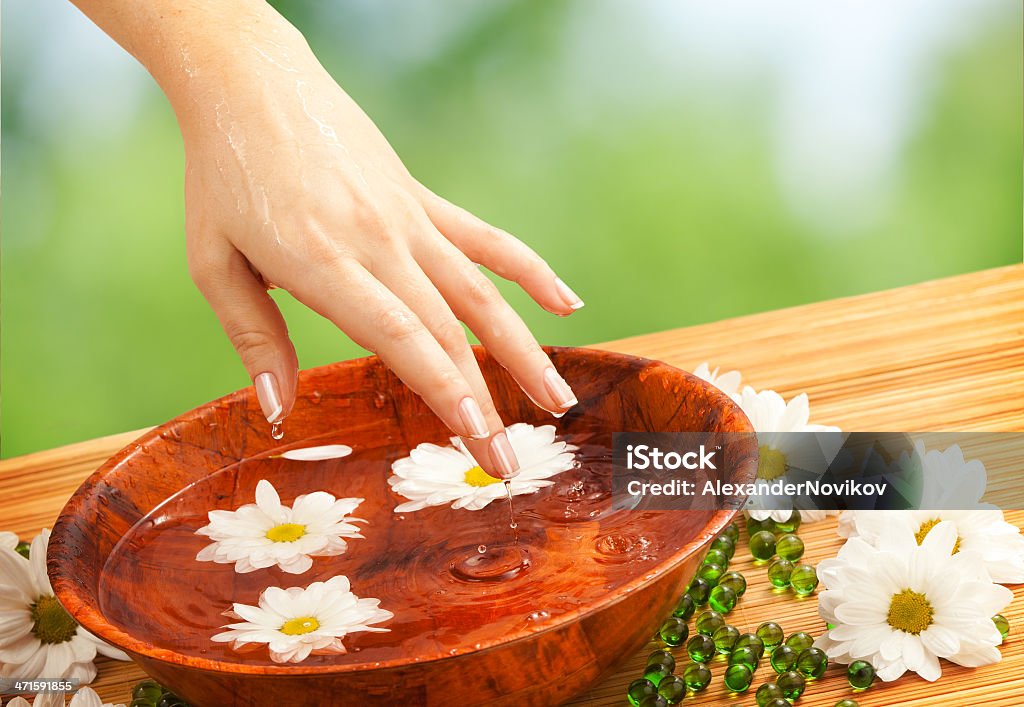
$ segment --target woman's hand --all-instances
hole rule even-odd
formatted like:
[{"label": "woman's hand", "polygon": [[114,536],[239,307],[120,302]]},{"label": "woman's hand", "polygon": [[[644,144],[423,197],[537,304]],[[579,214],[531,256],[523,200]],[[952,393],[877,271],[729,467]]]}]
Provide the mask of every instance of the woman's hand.
[{"label": "woman's hand", "polygon": [[282,315],[265,289],[271,284],[286,290],[339,327],[360,345],[378,354],[468,446],[489,473],[508,479],[519,468],[460,321],[465,323],[538,405],[558,416],[576,403],[575,396],[519,317],[476,264],[520,284],[547,311],[568,316],[584,304],[530,247],[434,194],[412,177],[373,123],[320,65],[299,33],[261,2],[242,14],[235,10],[221,16],[204,7],[206,26],[178,30],[176,68],[165,45],[161,59],[146,62],[172,100],[181,126],[186,151],[186,228],[190,274],[214,310],[255,383],[262,410],[271,423],[285,418],[294,402],[298,364]]}]

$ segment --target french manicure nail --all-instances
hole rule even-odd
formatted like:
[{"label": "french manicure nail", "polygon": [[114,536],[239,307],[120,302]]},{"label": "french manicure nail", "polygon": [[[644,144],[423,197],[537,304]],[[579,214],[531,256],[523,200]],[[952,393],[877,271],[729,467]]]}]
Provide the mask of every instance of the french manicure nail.
[{"label": "french manicure nail", "polygon": [[567,306],[574,310],[582,308],[585,304],[579,296],[563,281],[559,277],[555,277],[555,284],[559,294]]},{"label": "french manicure nail", "polygon": [[576,405],[578,401],[571,388],[567,383],[557,372],[553,367],[548,367],[544,372],[543,378],[546,390],[552,398],[561,408],[566,409]]},{"label": "french manicure nail", "polygon": [[467,396],[460,401],[459,406],[459,415],[465,427],[469,432],[469,436],[474,439],[483,439],[488,437],[490,433],[486,421],[478,404],[473,397]]},{"label": "french manicure nail", "polygon": [[280,392],[276,378],[271,372],[264,372],[255,377],[254,383],[259,403],[263,413],[269,423],[273,423],[280,420],[283,410]]},{"label": "french manicure nail", "polygon": [[489,446],[489,451],[492,462],[496,470],[502,478],[508,479],[516,475],[519,469],[519,463],[508,439],[505,432],[499,432],[492,439]]}]

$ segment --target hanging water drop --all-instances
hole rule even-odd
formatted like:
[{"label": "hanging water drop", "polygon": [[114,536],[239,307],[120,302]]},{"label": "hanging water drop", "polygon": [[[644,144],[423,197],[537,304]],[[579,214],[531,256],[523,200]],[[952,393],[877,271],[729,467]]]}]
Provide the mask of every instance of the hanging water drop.
[{"label": "hanging water drop", "polygon": [[284,436],[283,421],[274,421],[271,426],[271,437],[275,440],[281,440]]}]

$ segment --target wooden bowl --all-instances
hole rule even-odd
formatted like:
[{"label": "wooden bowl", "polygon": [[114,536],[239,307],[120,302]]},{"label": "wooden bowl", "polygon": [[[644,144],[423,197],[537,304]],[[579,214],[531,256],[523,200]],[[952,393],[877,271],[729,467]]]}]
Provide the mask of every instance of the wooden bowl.
[{"label": "wooden bowl", "polygon": [[[385,484],[391,461],[423,441],[446,443],[449,433],[426,406],[373,356],[306,371],[300,375],[299,396],[282,441],[273,440],[251,387],[191,411],[151,431],[115,455],[85,481],[65,507],[49,540],[48,571],[58,598],[80,625],[131,655],[147,673],[197,707],[237,705],[547,705],[561,703],[600,680],[650,639],[696,571],[706,546],[730,521],[735,511],[625,511],[612,509],[607,494],[598,491],[587,515],[562,492],[580,469],[563,472],[566,480],[530,496],[515,497],[524,546],[537,553],[534,569],[509,584],[453,585],[443,565],[462,523],[481,523],[472,542],[500,541],[508,536],[508,507],[501,501],[475,512],[430,507],[399,523],[392,510],[400,499]],[[617,431],[683,431],[752,432],[748,420],[729,398],[705,382],[662,363],[598,350],[553,348],[548,351],[581,403],[557,421],[533,405],[502,367],[478,348],[477,355],[503,420],[556,425],[559,436],[606,452]],[[232,509],[251,501],[257,479],[271,477],[287,504],[300,492],[322,488],[337,495],[367,498],[356,514],[368,520],[365,539],[352,541],[345,556],[318,559],[306,575],[285,575],[275,568],[235,576],[232,567],[192,559],[206,540],[193,534],[211,508]],[[255,605],[261,586],[304,586],[337,573],[347,574],[357,595],[378,597],[394,614],[391,633],[349,635],[347,656],[314,656],[300,664],[275,665],[259,649],[241,654],[207,640],[217,617],[233,600]],[[284,448],[342,442],[357,450],[348,458],[311,464],[277,457]],[[751,481],[756,469],[756,448],[752,462],[722,473],[726,481]],[[131,540],[140,528],[161,528],[159,548]],[[623,557],[600,557],[592,549],[611,537]],[[610,466],[608,455],[593,457],[596,489]]]}]

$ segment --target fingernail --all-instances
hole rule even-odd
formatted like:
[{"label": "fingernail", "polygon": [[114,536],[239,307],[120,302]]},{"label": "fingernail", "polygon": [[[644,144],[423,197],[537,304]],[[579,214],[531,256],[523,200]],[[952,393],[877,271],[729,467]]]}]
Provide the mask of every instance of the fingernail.
[{"label": "fingernail", "polygon": [[488,437],[490,433],[482,412],[477,402],[472,397],[468,396],[459,401],[459,415],[465,427],[469,432],[469,436],[474,439],[483,439]]},{"label": "fingernail", "polygon": [[571,388],[567,383],[557,372],[553,367],[548,367],[544,372],[544,382],[546,390],[552,398],[561,408],[566,409],[576,405],[578,401]]},{"label": "fingernail", "polygon": [[489,447],[490,456],[493,465],[502,478],[510,478],[518,474],[519,464],[511,445],[506,436],[505,432],[500,432],[492,438]]},{"label": "fingernail", "polygon": [[275,422],[280,420],[283,410],[280,392],[276,378],[271,372],[265,372],[258,375],[254,381],[257,397],[262,411],[268,422]]},{"label": "fingernail", "polygon": [[555,277],[555,284],[560,296],[564,301],[567,306],[574,310],[582,308],[585,304],[579,296],[563,281],[559,277]]}]

